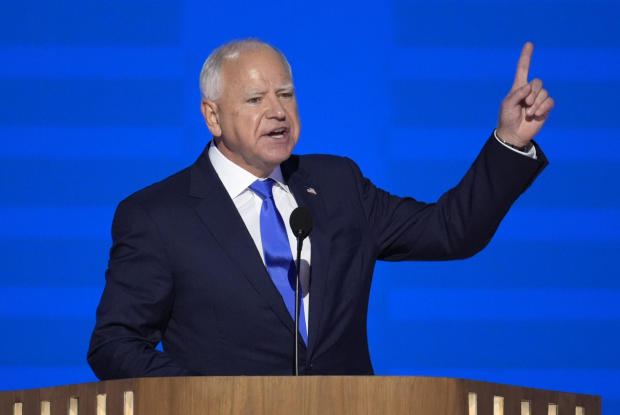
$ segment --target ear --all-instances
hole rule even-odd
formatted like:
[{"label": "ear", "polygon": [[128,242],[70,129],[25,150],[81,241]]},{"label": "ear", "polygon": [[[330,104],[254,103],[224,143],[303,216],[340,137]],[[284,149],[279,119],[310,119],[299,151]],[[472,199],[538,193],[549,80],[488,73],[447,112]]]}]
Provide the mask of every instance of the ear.
[{"label": "ear", "polygon": [[214,137],[219,137],[222,133],[221,125],[220,125],[218,113],[219,109],[215,102],[207,99],[202,99],[201,104],[201,111],[205,120],[207,127]]}]

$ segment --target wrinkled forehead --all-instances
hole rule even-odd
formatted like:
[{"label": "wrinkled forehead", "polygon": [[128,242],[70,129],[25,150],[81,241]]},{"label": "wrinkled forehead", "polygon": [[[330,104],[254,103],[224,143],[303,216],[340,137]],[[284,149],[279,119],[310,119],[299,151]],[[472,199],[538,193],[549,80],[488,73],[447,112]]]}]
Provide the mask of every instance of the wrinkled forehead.
[{"label": "wrinkled forehead", "polygon": [[253,87],[255,88],[260,86],[272,88],[281,88],[286,85],[292,86],[292,80],[290,74],[286,65],[278,54],[270,48],[265,46],[252,50],[240,52],[233,56],[224,58],[222,62],[221,71],[224,93],[230,87],[242,87],[240,88]]}]

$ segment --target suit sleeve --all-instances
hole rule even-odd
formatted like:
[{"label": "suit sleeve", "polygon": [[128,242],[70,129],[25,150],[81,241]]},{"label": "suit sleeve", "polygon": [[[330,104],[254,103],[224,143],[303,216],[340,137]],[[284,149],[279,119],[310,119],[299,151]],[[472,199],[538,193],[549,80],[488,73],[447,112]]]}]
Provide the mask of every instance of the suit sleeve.
[{"label": "suit sleeve", "polygon": [[112,225],[113,244],[106,274],[106,284],[97,311],[96,325],[93,332],[87,358],[95,374],[102,380],[120,378],[158,376],[183,376],[192,374],[188,369],[180,367],[167,353],[155,349],[165,330],[173,300],[173,279],[163,244],[156,225],[147,212],[138,202],[130,198],[119,204]]},{"label": "suit sleeve", "polygon": [[359,173],[358,188],[365,216],[376,243],[377,258],[390,261],[411,260],[444,260],[465,258],[474,255],[488,244],[511,205],[527,188],[546,165],[548,160],[537,146],[538,159],[529,158],[504,147],[491,136],[472,165],[458,185],[448,191],[435,203],[424,203],[413,199],[394,196],[376,187]]}]

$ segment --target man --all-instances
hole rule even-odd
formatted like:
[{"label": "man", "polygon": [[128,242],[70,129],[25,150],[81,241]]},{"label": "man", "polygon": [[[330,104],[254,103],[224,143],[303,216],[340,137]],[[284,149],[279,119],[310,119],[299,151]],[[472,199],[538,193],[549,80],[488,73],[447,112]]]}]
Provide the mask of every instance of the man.
[{"label": "man", "polygon": [[[208,57],[201,74],[202,112],[213,139],[194,165],[127,198],[119,204],[112,227],[114,243],[87,360],[100,379],[151,376],[262,374],[277,375],[293,373],[292,321],[290,271],[297,242],[286,224],[294,207],[305,206],[313,213],[314,228],[302,256],[303,299],[300,314],[300,364],[302,374],[373,374],[366,337],[366,314],[375,260],[455,259],[471,256],[487,244],[509,207],[546,165],[545,157],[532,139],[542,126],[554,104],[539,80],[526,81],[533,45],[525,44],[511,91],[502,103],[498,127],[458,186],[444,194],[437,203],[427,204],[408,198],[395,197],[374,186],[349,159],[323,155],[291,156],[301,130],[290,68],[284,56],[274,47],[256,40],[244,40],[221,46]],[[154,349],[161,340],[164,351]]]}]

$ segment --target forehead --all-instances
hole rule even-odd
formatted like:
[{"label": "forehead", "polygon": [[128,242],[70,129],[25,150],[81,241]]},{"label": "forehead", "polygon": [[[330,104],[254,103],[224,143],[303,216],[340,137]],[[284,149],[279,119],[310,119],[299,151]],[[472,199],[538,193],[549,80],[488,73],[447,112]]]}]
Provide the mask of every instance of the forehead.
[{"label": "forehead", "polygon": [[224,86],[224,93],[230,87],[237,88],[256,87],[260,86],[265,87],[277,87],[282,85],[291,83],[291,79],[287,68],[277,53],[268,47],[261,47],[254,50],[241,52],[236,58],[226,58],[222,61],[221,74]]}]

